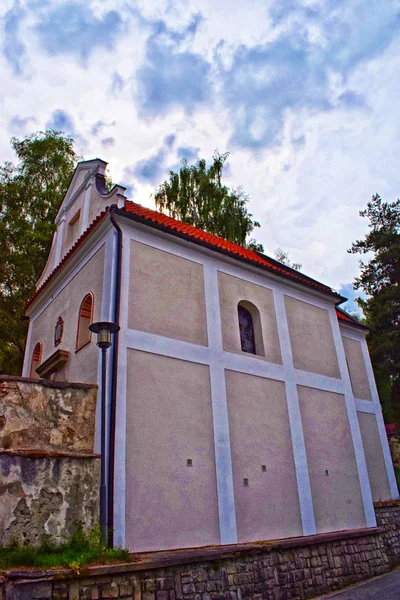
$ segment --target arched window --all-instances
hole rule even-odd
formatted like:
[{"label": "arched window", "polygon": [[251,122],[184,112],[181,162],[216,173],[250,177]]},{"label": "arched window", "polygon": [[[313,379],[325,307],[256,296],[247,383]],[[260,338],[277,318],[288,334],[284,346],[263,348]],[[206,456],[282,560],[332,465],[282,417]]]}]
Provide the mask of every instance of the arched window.
[{"label": "arched window", "polygon": [[238,304],[238,311],[239,327],[241,346],[242,351],[254,354],[256,354],[255,338],[253,320],[251,313],[244,307]]},{"label": "arched window", "polygon": [[33,378],[39,378],[39,376],[36,372],[37,367],[39,366],[41,362],[42,352],[42,344],[41,342],[37,342],[34,348],[32,356],[30,373],[30,377]]},{"label": "arched window", "polygon": [[77,335],[76,350],[78,350],[91,341],[91,333],[88,326],[92,323],[93,313],[93,294],[89,292],[84,298],[81,304],[79,312],[78,326]]},{"label": "arched window", "polygon": [[256,306],[247,301],[241,301],[238,305],[238,316],[241,350],[245,352],[257,355],[264,355],[264,351],[261,328],[260,314]]}]

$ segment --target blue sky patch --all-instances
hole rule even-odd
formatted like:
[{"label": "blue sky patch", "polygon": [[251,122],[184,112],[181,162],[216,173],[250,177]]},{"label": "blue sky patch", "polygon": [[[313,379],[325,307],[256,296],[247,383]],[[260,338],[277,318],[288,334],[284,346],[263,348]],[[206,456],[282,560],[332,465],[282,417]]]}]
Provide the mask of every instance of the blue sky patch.
[{"label": "blue sky patch", "polygon": [[20,38],[20,23],[26,12],[20,8],[20,3],[17,1],[12,9],[7,12],[4,19],[4,31],[3,52],[6,59],[10,65],[15,75],[21,74],[23,70],[25,59],[25,46]]},{"label": "blue sky patch", "polygon": [[74,125],[72,119],[64,110],[58,109],[53,112],[51,118],[46,124],[46,129],[53,129],[58,131],[62,131],[70,134],[74,132]]},{"label": "blue sky patch", "polygon": [[121,15],[115,11],[108,11],[102,18],[98,18],[86,3],[75,2],[59,6],[45,15],[35,28],[41,45],[46,52],[53,56],[64,54],[70,54],[75,55],[82,59],[87,59],[96,47],[112,49],[114,45],[122,25]]}]

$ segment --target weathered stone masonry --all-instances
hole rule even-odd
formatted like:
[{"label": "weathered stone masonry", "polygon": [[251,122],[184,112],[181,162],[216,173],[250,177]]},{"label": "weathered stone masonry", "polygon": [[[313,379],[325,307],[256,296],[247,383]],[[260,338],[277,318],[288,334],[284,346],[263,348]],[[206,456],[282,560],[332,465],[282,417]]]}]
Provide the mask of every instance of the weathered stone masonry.
[{"label": "weathered stone masonry", "polygon": [[388,571],[389,564],[380,528],[373,529],[288,539],[278,542],[247,544],[135,555],[133,564],[92,567],[78,577],[67,571],[52,572],[38,572],[35,581],[32,572],[4,572],[4,599],[25,600],[29,598],[40,600],[94,600],[116,598],[127,600],[246,600],[283,600],[306,599]]},{"label": "weathered stone masonry", "polygon": [[375,509],[377,521],[377,525],[383,529],[382,539],[383,538],[390,566],[393,567],[400,564],[400,500],[392,500],[394,501],[379,502],[375,504]]},{"label": "weathered stone masonry", "polygon": [[97,386],[91,386],[5,376],[0,376],[0,544],[6,544],[14,540],[21,544],[37,544],[45,533],[60,538],[72,534],[76,520],[87,526],[98,520],[99,458],[93,451]]}]

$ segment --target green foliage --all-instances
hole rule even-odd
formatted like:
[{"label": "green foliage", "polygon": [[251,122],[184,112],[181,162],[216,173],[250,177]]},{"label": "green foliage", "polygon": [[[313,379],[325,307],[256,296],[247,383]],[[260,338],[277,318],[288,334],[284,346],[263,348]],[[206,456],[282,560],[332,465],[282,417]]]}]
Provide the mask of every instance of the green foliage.
[{"label": "green foliage", "polygon": [[0,547],[0,569],[7,569],[15,567],[25,567],[48,568],[66,567],[74,569],[78,573],[86,566],[97,563],[130,562],[130,551],[120,548],[109,549],[103,544],[99,524],[88,531],[84,530],[81,523],[77,523],[75,533],[67,540],[59,544],[50,536],[44,536],[39,547],[11,545],[4,547]]},{"label": "green foliage", "polygon": [[17,375],[21,373],[26,331],[19,321],[24,312],[24,305],[34,291],[34,285],[45,265],[55,227],[53,222],[65,193],[79,157],[75,154],[73,139],[59,132],[49,130],[33,134],[21,140],[12,137],[11,144],[19,161],[17,165],[7,162],[0,166],[0,372]]},{"label": "green foliage", "polygon": [[364,239],[355,242],[349,252],[372,255],[368,262],[360,261],[361,276],[355,279],[354,288],[363,290],[371,296],[366,300],[357,300],[365,316],[365,322],[371,329],[368,340],[372,360],[386,422],[396,421],[400,422],[400,199],[390,204],[384,202],[377,193],[367,205],[367,209],[360,212],[360,215],[369,219],[369,231]]},{"label": "green foliage", "polygon": [[400,468],[396,467],[395,468],[395,473],[396,475],[397,485],[400,492]]},{"label": "green foliage", "polygon": [[297,271],[300,271],[302,267],[302,264],[298,263],[292,263],[289,258],[289,254],[288,253],[283,251],[279,246],[274,252],[275,258],[276,260],[289,267]]},{"label": "green foliage", "polygon": [[223,169],[229,153],[220,154],[217,150],[213,156],[213,163],[208,168],[205,159],[198,160],[194,165],[189,166],[186,159],[182,160],[182,165],[177,173],[170,171],[169,180],[160,185],[154,196],[157,209],[175,218],[240,245],[263,252],[263,246],[249,237],[255,227],[260,227],[259,223],[252,220],[252,215],[248,213],[247,208],[248,197],[240,186],[234,191],[222,184],[222,177]]},{"label": "green foliage", "polygon": [[[361,313],[356,310],[347,310],[345,306],[343,309],[349,315],[361,323],[367,325],[365,318]],[[357,303],[359,299],[356,299]]]}]

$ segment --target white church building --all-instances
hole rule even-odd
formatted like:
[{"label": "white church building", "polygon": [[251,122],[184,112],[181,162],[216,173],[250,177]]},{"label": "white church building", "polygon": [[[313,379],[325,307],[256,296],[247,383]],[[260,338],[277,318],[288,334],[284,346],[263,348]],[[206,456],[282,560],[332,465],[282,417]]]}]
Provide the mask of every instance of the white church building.
[{"label": "white church building", "polygon": [[[262,254],[241,247],[127,200],[124,187],[105,188],[105,162],[98,159],[79,163],[56,219],[56,230],[46,267],[25,310],[30,319],[23,376],[100,384],[100,352],[87,327],[94,321],[115,321],[121,326],[108,353],[108,517],[115,541],[136,552],[273,539],[376,526],[374,502],[399,497],[366,341],[368,330],[337,307],[346,299],[325,285]],[[100,414],[98,410],[97,439],[99,451]]]}]

